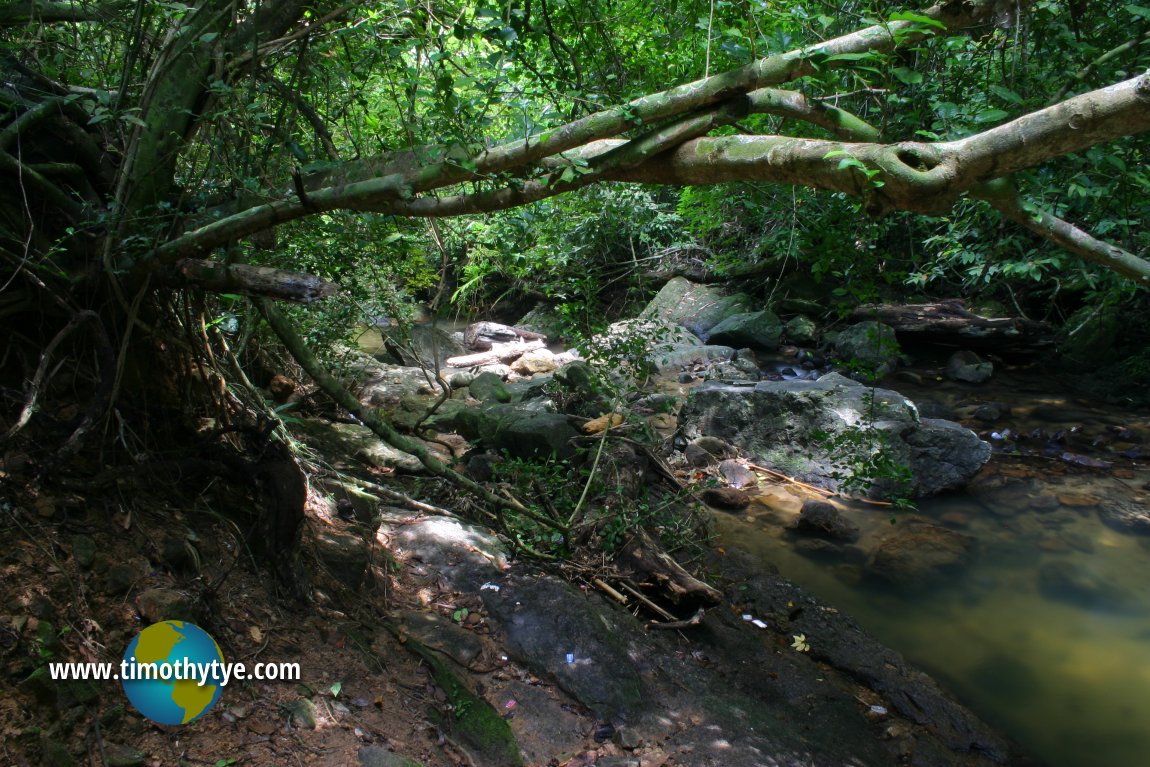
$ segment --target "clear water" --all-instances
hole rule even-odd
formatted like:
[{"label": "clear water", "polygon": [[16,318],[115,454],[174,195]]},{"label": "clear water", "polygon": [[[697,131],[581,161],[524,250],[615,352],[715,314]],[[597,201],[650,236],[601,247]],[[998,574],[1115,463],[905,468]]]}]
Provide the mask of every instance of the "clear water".
[{"label": "clear water", "polygon": [[[1100,521],[1094,500],[1121,499],[1150,503],[1150,461],[1118,457],[1138,439],[1150,451],[1150,418],[1060,396],[1055,381],[1025,371],[999,374],[988,389],[938,382],[934,371],[926,371],[921,384],[895,380],[890,385],[918,402],[933,400],[967,416],[983,401],[1005,402],[1014,412],[990,426],[968,421],[980,433],[1007,429],[1025,434],[1042,428],[1044,436],[1018,444],[1037,454],[1021,457],[999,453],[966,493],[924,501],[915,514],[976,537],[979,546],[971,564],[962,574],[926,593],[908,596],[879,586],[862,576],[861,567],[809,559],[796,553],[785,527],[808,496],[786,487],[767,485],[745,516],[717,515],[720,543],[745,549],[778,566],[780,573],[852,615],[874,635],[929,672],[980,715],[1053,767],[1134,767],[1150,764],[1150,540],[1111,529]],[[1039,569],[1050,562],[1071,562],[1123,594],[1118,605],[1040,586]],[[858,546],[867,550],[893,530],[889,510],[858,504],[844,507],[863,532]],[[1064,460],[1064,452],[1115,461],[1112,470],[1088,469]],[[1068,432],[1056,444],[1047,438],[1058,431]],[[896,525],[912,512],[895,512]]]}]

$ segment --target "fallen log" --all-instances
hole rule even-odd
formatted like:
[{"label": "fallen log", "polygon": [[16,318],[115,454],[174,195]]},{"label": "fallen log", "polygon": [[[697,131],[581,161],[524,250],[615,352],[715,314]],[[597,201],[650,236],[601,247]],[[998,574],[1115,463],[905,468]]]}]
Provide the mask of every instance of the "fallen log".
[{"label": "fallen log", "polygon": [[514,342],[537,341],[546,341],[546,336],[542,334],[515,327],[487,321],[480,321],[467,326],[464,332],[464,342],[467,347],[475,351],[488,351],[493,349],[496,345]]},{"label": "fallen log", "polygon": [[545,348],[545,341],[541,340],[530,340],[532,341],[494,344],[490,350],[474,354],[451,357],[444,360],[447,367],[464,368],[503,363],[510,363],[529,351]]},{"label": "fallen log", "polygon": [[692,576],[667,553],[644,530],[639,530],[620,552],[615,561],[621,572],[628,574],[638,582],[653,582],[665,598],[675,605],[694,607],[702,605],[713,606],[722,602],[723,596],[719,590]]},{"label": "fallen log", "polygon": [[307,304],[335,295],[338,291],[337,285],[311,274],[246,264],[225,264],[219,262],[187,258],[178,262],[175,268],[165,278],[165,282],[178,286],[195,286],[211,292],[236,293],[252,296],[263,296],[275,299]]},{"label": "fallen log", "polygon": [[893,327],[900,341],[922,341],[973,348],[989,348],[1009,346],[1039,347],[1052,345],[1055,341],[1054,329],[1047,323],[1019,317],[990,318],[968,311],[961,299],[947,299],[929,304],[873,304],[860,306],[852,314],[852,321],[874,320]]}]

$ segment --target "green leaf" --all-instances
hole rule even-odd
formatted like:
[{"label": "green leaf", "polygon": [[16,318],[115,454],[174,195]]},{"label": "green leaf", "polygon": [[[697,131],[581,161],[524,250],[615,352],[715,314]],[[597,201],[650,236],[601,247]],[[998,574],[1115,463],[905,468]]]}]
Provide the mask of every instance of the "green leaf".
[{"label": "green leaf", "polygon": [[891,14],[888,21],[908,21],[917,23],[934,28],[945,30],[946,28],[945,24],[941,22],[926,16],[907,11],[897,12]]},{"label": "green leaf", "polygon": [[860,53],[846,53],[830,55],[825,60],[829,62],[840,61],[860,61],[878,58],[874,52],[862,52]]},{"label": "green leaf", "polygon": [[895,77],[902,82],[909,85],[913,85],[921,83],[924,79],[922,74],[915,71],[907,67],[898,67],[892,70]]},{"label": "green leaf", "polygon": [[337,681],[331,685],[329,689],[333,697],[338,697],[342,689],[342,682]]},{"label": "green leaf", "polygon": [[1129,4],[1123,7],[1130,13],[1135,16],[1150,19],[1150,7]]},{"label": "green leaf", "polygon": [[988,109],[980,112],[973,118],[975,123],[987,123],[996,122],[1004,118],[1009,117],[1009,113],[1000,109]]},{"label": "green leaf", "polygon": [[1002,86],[993,83],[990,87],[990,91],[1004,100],[1017,105],[1021,105],[1025,102],[1022,97],[1014,91]]},{"label": "green leaf", "polygon": [[216,40],[219,36],[219,32],[209,32],[201,35],[199,39],[201,43],[210,43]]}]

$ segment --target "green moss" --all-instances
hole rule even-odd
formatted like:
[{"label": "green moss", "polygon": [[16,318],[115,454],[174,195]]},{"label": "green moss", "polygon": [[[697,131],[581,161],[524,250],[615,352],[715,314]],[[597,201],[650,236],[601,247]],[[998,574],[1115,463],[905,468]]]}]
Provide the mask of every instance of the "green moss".
[{"label": "green moss", "polygon": [[523,763],[520,750],[508,723],[484,700],[473,693],[455,674],[439,656],[417,641],[407,637],[405,646],[426,661],[436,682],[445,691],[452,710],[446,714],[437,710],[433,714],[448,732],[479,752],[478,763],[495,767],[521,767]]}]

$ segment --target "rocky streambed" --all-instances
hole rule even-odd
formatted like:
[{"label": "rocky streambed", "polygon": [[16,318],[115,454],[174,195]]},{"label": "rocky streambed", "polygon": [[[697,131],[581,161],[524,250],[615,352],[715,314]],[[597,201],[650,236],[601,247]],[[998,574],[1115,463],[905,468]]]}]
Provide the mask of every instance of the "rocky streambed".
[{"label": "rocky streambed", "polygon": [[[1137,479],[1137,472],[1110,459],[1137,462],[1145,425],[1092,424],[1072,413],[1063,428],[1035,426],[1027,416],[1044,414],[985,385],[990,377],[1030,397],[1010,365],[966,349],[911,368],[893,329],[870,320],[828,333],[800,314],[785,321],[742,298],[674,279],[638,318],[615,325],[581,354],[543,347],[533,320],[471,331],[471,342],[487,333],[488,348],[465,348],[469,338],[433,334],[423,353],[425,364],[466,358],[469,368],[440,367],[439,375],[362,358],[354,367],[365,400],[438,435],[429,444],[483,482],[503,457],[571,457],[625,409],[631,425],[663,439],[659,455],[629,451],[632,493],[670,470],[716,510],[720,544],[702,567],[723,591],[722,601],[699,618],[668,632],[644,625],[652,616],[625,595],[555,579],[512,559],[489,533],[451,519],[394,511],[384,513],[383,536],[406,567],[452,594],[447,615],[410,617],[431,646],[461,629],[453,618],[462,604],[483,629],[488,657],[505,657],[504,665],[477,675],[466,659],[444,648],[471,690],[507,719],[528,762],[576,756],[572,764],[1024,764],[1018,750],[837,608],[848,606],[886,640],[904,647],[1054,763],[1074,764],[984,694],[986,685],[1013,702],[1034,671],[1023,660],[1034,626],[1013,623],[1020,651],[1013,655],[962,620],[941,645],[957,648],[975,683],[922,645],[938,612],[994,602],[1018,580],[980,569],[985,563],[1011,561],[1015,574],[1025,572],[1043,602],[1088,612],[1109,605],[1117,615],[1146,614],[1132,590],[1070,554],[1115,548],[1084,523],[1094,521],[1133,537],[1150,516],[1137,490],[1114,498],[1073,491],[1078,476]],[[417,460],[384,447],[362,425],[311,423],[309,439],[338,438],[344,450],[386,471],[418,471]],[[597,365],[622,385],[635,374],[649,379],[620,405],[591,384]],[[884,498],[918,499],[919,512],[904,512],[873,501]],[[619,352],[638,336],[649,354],[639,363]],[[822,602],[792,582],[796,578],[831,600]],[[1010,330],[1011,323],[995,320],[973,326]],[[1120,749],[1093,763],[1121,764]]]}]

